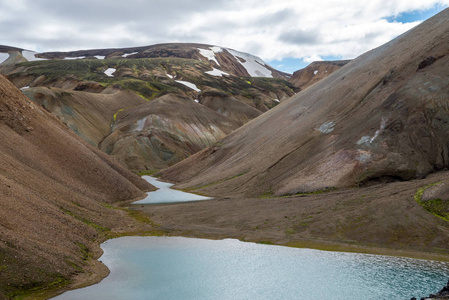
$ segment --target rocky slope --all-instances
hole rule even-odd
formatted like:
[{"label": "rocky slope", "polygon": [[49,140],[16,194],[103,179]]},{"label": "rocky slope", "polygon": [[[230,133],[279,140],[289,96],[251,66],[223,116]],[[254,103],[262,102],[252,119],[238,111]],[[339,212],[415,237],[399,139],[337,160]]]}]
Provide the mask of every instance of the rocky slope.
[{"label": "rocky slope", "polygon": [[107,232],[135,226],[135,222],[123,211],[110,208],[115,203],[143,196],[145,190],[152,189],[150,185],[115,162],[103,153],[83,141],[55,118],[26,97],[8,81],[0,75],[0,134],[2,142],[0,148],[0,298],[13,297],[22,293],[35,292],[43,287],[56,288],[65,285],[77,275],[88,277],[89,269],[98,265],[92,258],[98,256],[100,250],[96,242]]},{"label": "rocky slope", "polygon": [[[195,44],[164,44],[137,48],[87,50],[70,52],[36,53],[30,51],[4,46],[0,47],[0,73],[6,74],[15,85],[21,88],[26,95],[54,114],[90,144],[97,145],[110,135],[107,147],[102,147],[122,162],[129,163],[128,167],[134,170],[152,170],[169,166],[205,147],[213,144],[227,133],[263,113],[300,90],[289,83],[286,75],[267,66],[260,58],[230,49],[207,45]],[[233,124],[231,130],[228,125],[217,128],[217,134],[206,135],[206,140],[191,147],[181,146],[178,141],[187,137],[191,141],[197,139],[198,134],[191,131],[182,131],[185,126],[178,127],[176,133],[171,129],[176,126],[176,120],[170,119],[156,125],[163,131],[172,133],[164,139],[165,150],[161,152],[159,141],[146,138],[146,132],[136,133],[137,123],[125,127],[115,123],[120,115],[137,106],[157,99],[167,94],[174,98],[188,97],[191,101],[183,101],[183,109],[194,110],[199,108],[208,117],[188,119],[192,127],[203,126],[206,119],[210,122],[207,126],[212,127],[218,124]],[[158,101],[158,107],[167,105],[164,110],[182,109],[166,101]],[[122,151],[126,148],[135,149],[143,140],[147,151]],[[127,118],[136,122],[146,117],[139,114],[139,118]],[[131,126],[133,131],[124,132]],[[119,128],[121,132],[113,132]],[[168,152],[171,158],[167,159]]]},{"label": "rocky slope", "polygon": [[302,90],[315,83],[323,79],[350,62],[350,60],[343,60],[339,61],[317,61],[313,62],[305,68],[294,72],[289,81],[294,85]]},{"label": "rocky slope", "polygon": [[168,165],[172,165],[201,150],[211,145],[243,124],[228,118],[185,96],[167,94],[161,97],[129,109],[118,115],[117,121],[113,124],[112,133],[101,142],[100,149],[105,152],[119,159],[132,170],[153,169],[160,169]]},{"label": "rocky slope", "polygon": [[230,134],[218,144],[209,148],[162,172],[163,178],[181,182],[180,188],[196,188],[211,194],[229,194],[249,196],[270,195],[284,195],[363,185],[380,182],[421,178],[430,173],[449,167],[448,131],[449,110],[447,109],[449,48],[447,42],[449,35],[449,25],[446,21],[449,16],[449,9],[446,10],[390,42],[355,59],[339,70]]}]

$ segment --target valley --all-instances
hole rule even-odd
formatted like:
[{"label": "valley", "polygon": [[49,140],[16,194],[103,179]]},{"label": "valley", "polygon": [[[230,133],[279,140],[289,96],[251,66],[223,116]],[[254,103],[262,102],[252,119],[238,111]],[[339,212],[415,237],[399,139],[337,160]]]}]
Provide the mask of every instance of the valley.
[{"label": "valley", "polygon": [[[2,158],[0,177],[0,299],[45,298],[98,282],[108,274],[108,269],[97,260],[101,254],[100,243],[112,238],[130,235],[149,236],[177,236],[214,239],[231,238],[249,242],[304,248],[377,254],[449,261],[449,105],[449,57],[449,8],[391,41],[352,60],[315,62],[291,75],[275,70],[256,56],[221,46],[189,43],[173,43],[138,47],[39,53],[11,46],[0,46],[0,154]],[[175,184],[174,188],[215,199],[194,202],[162,204],[134,203],[156,188],[138,175],[151,175]]]}]

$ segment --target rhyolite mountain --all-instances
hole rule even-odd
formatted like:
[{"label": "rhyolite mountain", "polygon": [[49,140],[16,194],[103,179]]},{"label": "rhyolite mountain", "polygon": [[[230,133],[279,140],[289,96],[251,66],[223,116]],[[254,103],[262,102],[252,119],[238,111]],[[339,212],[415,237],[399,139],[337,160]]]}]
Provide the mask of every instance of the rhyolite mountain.
[{"label": "rhyolite mountain", "polygon": [[0,75],[0,195],[0,299],[10,298],[38,290],[43,287],[56,288],[67,285],[76,275],[85,276],[85,283],[89,282],[89,272],[104,270],[97,261],[91,259],[98,257],[101,250],[98,245],[105,233],[114,230],[128,230],[137,224],[125,211],[112,208],[115,203],[142,197],[153,187],[102,152],[83,141],[56,118],[27,98],[11,83]]},{"label": "rhyolite mountain", "polygon": [[449,112],[448,108],[449,82],[449,22],[449,8],[393,40],[356,58],[338,70],[235,131],[216,144],[161,172],[162,178],[180,182],[178,188],[189,188],[216,195],[238,195],[249,196],[272,195],[289,195],[306,192],[315,192],[344,187],[355,187],[372,183],[422,178],[429,174],[449,167]]},{"label": "rhyolite mountain", "polygon": [[[172,165],[221,139],[234,130],[293,95],[301,89],[288,82],[289,75],[275,70],[253,55],[222,47],[199,44],[161,44],[152,46],[118,49],[104,49],[39,53],[7,46],[0,46],[0,73],[4,74],[31,99],[59,118],[70,128],[88,142],[110,154],[134,171],[159,169]],[[182,114],[183,118],[181,122],[178,117]],[[173,114],[176,109],[180,114]]]},{"label": "rhyolite mountain", "polygon": [[294,72],[292,76],[289,79],[290,82],[302,90],[328,76],[335,71],[339,69],[351,61],[349,60],[341,60],[339,61],[317,61],[313,62],[304,68]]}]

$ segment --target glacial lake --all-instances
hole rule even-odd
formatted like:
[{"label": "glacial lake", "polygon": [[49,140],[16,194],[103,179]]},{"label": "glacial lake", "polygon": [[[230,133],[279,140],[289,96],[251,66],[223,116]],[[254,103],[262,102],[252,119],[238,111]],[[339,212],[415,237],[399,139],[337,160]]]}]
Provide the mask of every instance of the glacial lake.
[{"label": "glacial lake", "polygon": [[143,176],[141,177],[151,184],[158,188],[159,190],[147,193],[147,197],[138,201],[132,203],[135,204],[145,204],[168,203],[185,202],[207,200],[212,199],[212,198],[184,192],[169,188],[175,184],[173,184],[160,181],[157,178],[149,176]]},{"label": "glacial lake", "polygon": [[211,240],[175,237],[122,237],[104,242],[101,246],[105,253],[100,259],[111,271],[110,275],[98,284],[65,293],[53,299],[189,299],[329,299],[335,300],[366,299],[409,299],[413,296],[419,298],[436,292],[447,282],[449,274],[448,263],[393,257],[352,253],[333,252],[249,243],[231,239],[219,240]]}]

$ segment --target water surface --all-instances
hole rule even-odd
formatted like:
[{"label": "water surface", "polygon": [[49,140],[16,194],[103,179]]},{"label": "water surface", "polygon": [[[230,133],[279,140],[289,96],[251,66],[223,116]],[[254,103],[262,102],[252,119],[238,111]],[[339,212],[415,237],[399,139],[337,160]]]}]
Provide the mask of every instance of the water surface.
[{"label": "water surface", "polygon": [[134,204],[145,204],[168,203],[185,202],[205,200],[212,199],[212,198],[184,192],[177,190],[169,188],[175,184],[173,184],[160,181],[156,178],[149,176],[142,176],[142,178],[146,180],[153,185],[159,190],[147,193],[147,198],[134,202]]},{"label": "water surface", "polygon": [[435,292],[447,282],[449,264],[431,261],[353,253],[333,252],[248,243],[229,239],[217,241],[176,237],[123,237],[105,242],[101,246],[105,254],[99,259],[111,269],[111,274],[99,284],[78,290],[68,292],[54,299],[242,299],[366,299],[409,299],[413,296],[422,297]]}]

